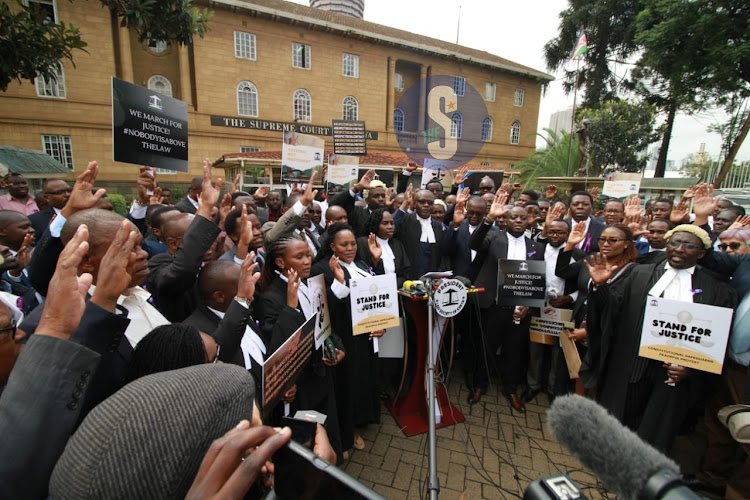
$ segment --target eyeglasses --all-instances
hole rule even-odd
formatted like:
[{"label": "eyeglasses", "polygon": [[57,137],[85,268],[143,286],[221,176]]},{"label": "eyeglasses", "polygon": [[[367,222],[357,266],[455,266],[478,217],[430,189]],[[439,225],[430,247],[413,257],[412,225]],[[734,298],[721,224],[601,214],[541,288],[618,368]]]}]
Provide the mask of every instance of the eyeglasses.
[{"label": "eyeglasses", "polygon": [[697,244],[681,241],[668,240],[667,246],[673,249],[677,249],[681,246],[687,251],[695,251],[701,248]]},{"label": "eyeglasses", "polygon": [[17,325],[15,320],[14,318],[11,322],[10,326],[3,328],[0,329],[0,335],[1,335],[6,332],[11,332],[10,334],[10,338],[11,340],[15,338]]},{"label": "eyeglasses", "polygon": [[746,243],[736,242],[732,242],[727,244],[722,243],[717,246],[724,252],[729,248],[733,250],[737,251],[741,248],[743,244],[747,244]]},{"label": "eyeglasses", "polygon": [[217,348],[215,357],[214,358],[211,362],[213,364],[214,364],[218,363],[219,359],[220,349],[220,345],[217,344]]},{"label": "eyeglasses", "polygon": [[466,215],[469,217],[475,216],[479,216],[480,217],[484,216],[486,212],[484,211],[467,211]]},{"label": "eyeglasses", "polygon": [[568,231],[560,230],[549,230],[548,229],[547,234],[552,235],[567,235],[568,233]]},{"label": "eyeglasses", "polygon": [[602,244],[606,243],[610,245],[613,245],[621,241],[626,241],[625,239],[617,238],[611,238],[599,237],[598,240],[598,244]]},{"label": "eyeglasses", "polygon": [[51,195],[61,195],[65,193],[71,193],[72,189],[70,188],[65,188],[67,189],[62,189],[55,191],[48,192],[44,192],[44,194]]}]

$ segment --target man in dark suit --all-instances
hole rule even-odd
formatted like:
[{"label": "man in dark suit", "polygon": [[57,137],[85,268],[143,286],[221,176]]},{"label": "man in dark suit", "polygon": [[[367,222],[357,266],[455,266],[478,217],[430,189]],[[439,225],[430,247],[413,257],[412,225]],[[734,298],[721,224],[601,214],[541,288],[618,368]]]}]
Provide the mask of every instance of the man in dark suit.
[{"label": "man in dark suit", "polygon": [[204,177],[193,177],[187,196],[178,202],[175,207],[182,212],[186,213],[195,214],[199,207],[199,201],[202,192]]},{"label": "man in dark suit", "polygon": [[478,401],[488,385],[489,369],[495,366],[495,354],[499,346],[501,352],[498,369],[503,385],[503,392],[514,409],[525,413],[525,406],[517,391],[520,385],[526,382],[526,366],[528,358],[530,317],[527,306],[506,306],[497,304],[499,263],[499,259],[522,260],[544,260],[544,246],[524,236],[527,225],[527,211],[521,207],[510,208],[507,230],[490,232],[493,222],[508,211],[505,207],[508,196],[504,193],[498,193],[484,222],[470,237],[470,248],[486,256],[475,285],[485,288],[486,292],[479,297],[479,304],[482,309],[482,320],[485,350],[483,362],[477,363],[474,375],[474,385],[470,397],[474,403]]},{"label": "man in dark suit", "polygon": [[427,190],[420,190],[411,196],[413,200],[414,212],[407,213],[402,209],[397,210],[393,216],[396,228],[395,237],[402,242],[411,266],[409,279],[418,279],[426,273],[444,269],[442,253],[442,241],[444,236],[441,223],[431,219],[431,212],[434,201],[434,194]]},{"label": "man in dark suit", "polygon": [[[354,230],[356,237],[365,236],[369,236],[366,232],[366,228],[370,213],[374,210],[380,208],[385,208],[387,193],[386,186],[382,181],[374,180],[376,170],[372,169],[366,172],[356,185],[349,190],[340,193],[330,201],[329,206],[341,206],[346,210],[349,224]],[[363,192],[367,208],[355,207],[356,195]]]},{"label": "man in dark suit", "polygon": [[591,217],[593,205],[593,196],[586,191],[576,191],[571,195],[570,209],[572,213],[572,219],[567,217],[566,221],[572,226],[578,222],[585,221],[587,230],[585,239],[579,244],[578,248],[588,254],[599,252],[598,239],[606,225]]},{"label": "man in dark suit", "polygon": [[36,234],[40,236],[42,235],[54,216],[58,215],[67,202],[71,192],[71,188],[65,181],[58,179],[50,179],[43,182],[43,195],[49,206],[42,210],[29,216],[31,222]]}]

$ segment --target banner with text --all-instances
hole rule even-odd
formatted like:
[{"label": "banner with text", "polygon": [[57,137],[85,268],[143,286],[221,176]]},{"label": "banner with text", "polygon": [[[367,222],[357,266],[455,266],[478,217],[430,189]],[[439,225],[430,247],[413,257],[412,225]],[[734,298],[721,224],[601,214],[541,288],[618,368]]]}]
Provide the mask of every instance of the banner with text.
[{"label": "banner with text", "polygon": [[329,196],[348,190],[357,183],[359,171],[359,157],[346,155],[333,154],[329,154],[328,159],[326,186],[326,191]]},{"label": "banner with text", "polygon": [[528,260],[516,260],[500,259],[498,267],[498,291],[497,299],[499,305],[521,305],[531,307],[544,307],[546,284],[546,270],[544,261]]},{"label": "banner with text", "polygon": [[396,274],[389,274],[353,279],[349,281],[350,297],[353,331],[353,335],[357,335],[399,326],[399,313]]},{"label": "banner with text", "polygon": [[366,138],[365,121],[339,120],[332,120],[332,135],[334,151],[335,154],[352,155],[366,155]]},{"label": "banner with text", "polygon": [[315,348],[317,349],[321,347],[326,339],[331,335],[332,330],[329,310],[327,302],[327,293],[325,279],[323,274],[314,277],[308,278],[307,285],[311,293],[313,309],[317,314],[317,320],[315,324]]},{"label": "banner with text", "polygon": [[268,416],[273,408],[282,398],[284,393],[294,384],[313,354],[314,333],[317,320],[317,314],[308,320],[297,330],[270,356],[266,360],[263,366],[262,390],[263,394],[262,403],[264,415]]},{"label": "banner with text", "polygon": [[113,77],[112,82],[112,112],[113,160],[118,161],[184,172],[188,172],[188,116],[186,103],[176,99]]},{"label": "banner with text", "polygon": [[321,174],[323,169],[324,140],[315,136],[302,134],[295,132],[283,132],[281,180],[288,183],[307,183],[314,171],[319,171],[318,180],[322,182]]},{"label": "banner with text", "polygon": [[646,306],[639,350],[639,356],[680,365],[717,374],[721,373],[730,331],[733,314],[732,309],[696,303],[691,303],[649,296],[646,301]]},{"label": "banner with text", "polygon": [[566,309],[559,309],[551,307],[543,307],[540,311],[540,316],[532,316],[530,326],[530,341],[550,345],[559,345],[559,336],[563,329],[574,330],[574,325],[572,318],[572,310]]}]

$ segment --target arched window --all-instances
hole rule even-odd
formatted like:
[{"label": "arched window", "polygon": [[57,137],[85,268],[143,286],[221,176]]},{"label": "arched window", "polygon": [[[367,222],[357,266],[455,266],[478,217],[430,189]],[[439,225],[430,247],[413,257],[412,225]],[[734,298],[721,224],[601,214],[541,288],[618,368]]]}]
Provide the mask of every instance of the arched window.
[{"label": "arched window", "polygon": [[461,113],[457,111],[458,112],[454,112],[451,118],[452,122],[451,127],[450,137],[460,139],[462,135],[462,126],[463,118]]},{"label": "arched window", "polygon": [[311,97],[308,91],[301,89],[297,89],[293,95],[293,115],[295,121],[307,122],[311,122]]},{"label": "arched window", "polygon": [[394,124],[393,124],[395,132],[403,132],[404,128],[405,118],[404,111],[397,107],[394,111]]},{"label": "arched window", "polygon": [[358,104],[357,99],[351,96],[348,96],[343,99],[342,108],[342,116],[343,120],[358,120]]},{"label": "arched window", "polygon": [[489,142],[492,138],[493,122],[490,117],[486,117],[483,121],[482,128],[482,141]]},{"label": "arched window", "polygon": [[400,92],[404,90],[404,84],[405,80],[403,74],[399,72],[395,72],[395,80],[394,84],[395,90]]},{"label": "arched window", "polygon": [[148,87],[149,89],[168,96],[172,97],[172,86],[169,80],[163,76],[159,75],[155,75],[150,77],[148,81]]},{"label": "arched window", "polygon": [[237,98],[238,114],[242,116],[247,116],[258,117],[258,95],[256,86],[252,83],[248,81],[241,81],[237,87]]},{"label": "arched window", "polygon": [[519,121],[514,121],[511,127],[510,136],[510,140],[511,144],[519,144],[520,138],[520,132],[521,126]]}]

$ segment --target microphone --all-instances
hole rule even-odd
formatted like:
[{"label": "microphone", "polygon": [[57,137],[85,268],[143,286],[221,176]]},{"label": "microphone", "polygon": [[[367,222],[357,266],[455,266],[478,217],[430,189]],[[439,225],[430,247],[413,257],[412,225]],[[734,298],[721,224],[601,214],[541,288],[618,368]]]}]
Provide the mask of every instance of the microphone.
[{"label": "microphone", "polygon": [[426,286],[424,282],[419,280],[408,280],[403,283],[404,289],[408,291],[419,291],[426,292],[427,290]]},{"label": "microphone", "polygon": [[638,500],[700,500],[699,496],[683,484],[677,464],[645,442],[633,432],[624,426],[604,408],[592,400],[576,395],[567,395],[556,398],[547,414],[548,425],[554,437],[584,465],[598,476],[606,488],[615,492],[619,498]]}]

